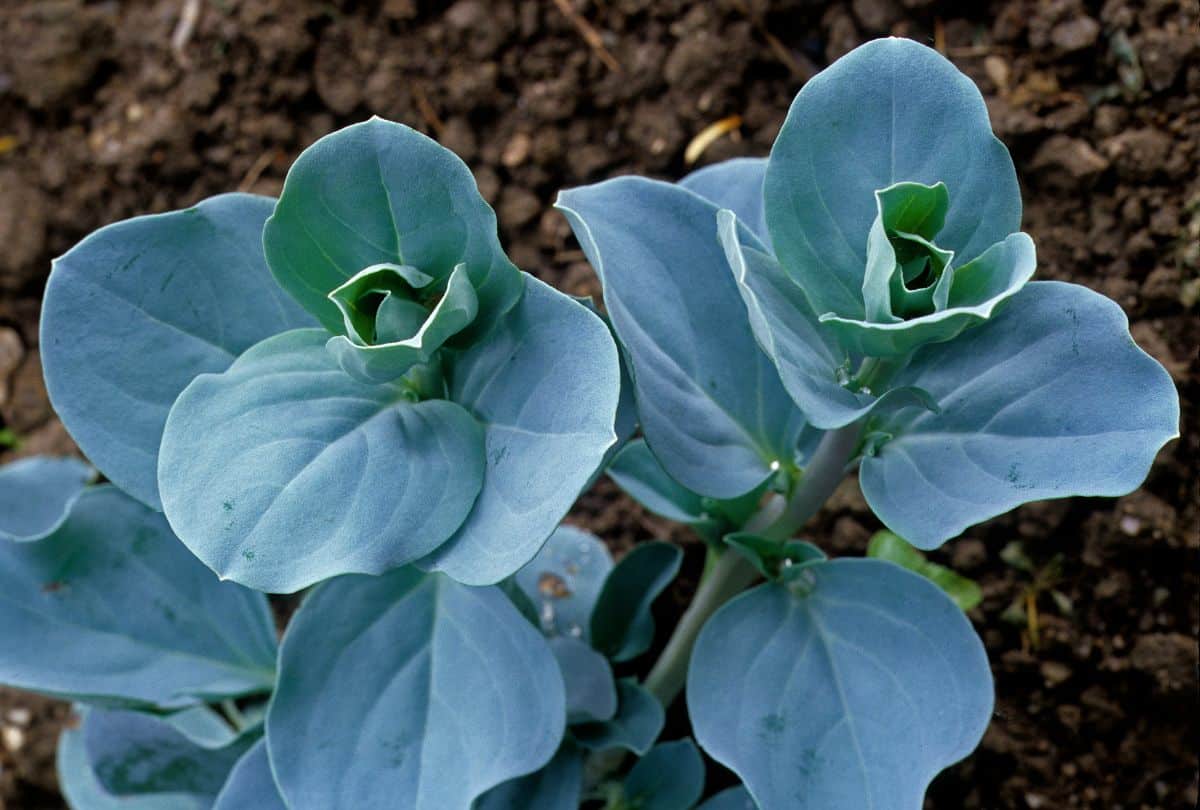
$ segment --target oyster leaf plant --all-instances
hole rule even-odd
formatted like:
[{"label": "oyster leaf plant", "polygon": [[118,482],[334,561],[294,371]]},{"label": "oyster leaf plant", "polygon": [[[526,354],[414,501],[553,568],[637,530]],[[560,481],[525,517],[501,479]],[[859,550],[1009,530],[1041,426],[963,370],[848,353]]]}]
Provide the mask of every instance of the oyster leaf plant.
[{"label": "oyster leaf plant", "polygon": [[[80,461],[38,459],[0,469],[0,682],[78,702],[79,724],[62,734],[57,765],[70,805],[101,810],[186,808],[623,810],[919,808],[931,779],[975,748],[992,714],[992,682],[984,649],[962,608],[979,602],[974,584],[922,556],[977,523],[1035,499],[1131,492],[1178,427],[1178,399],[1167,373],[1133,343],[1119,307],[1083,286],[1037,281],[1014,168],[974,85],[934,50],[893,38],[856,49],[803,86],[768,158],[728,160],[672,183],[627,176],[561,193],[558,204],[603,283],[603,314],[516,269],[499,244],[495,218],[460,159],[404,125],[373,119],[324,137],[296,159],[279,199],[225,194],[186,210],[128,220],[99,230],[55,262],[44,301],[41,342],[47,389],[64,424],[106,483]],[[680,573],[682,550],[666,542],[642,542],[615,562],[603,541],[560,522],[583,489],[603,471],[650,510],[692,528],[708,552],[691,604],[671,628],[653,604]],[[829,559],[803,528],[853,467],[869,506],[887,528],[864,558]],[[280,640],[266,594],[303,594]],[[740,786],[706,790],[702,751],[737,774]],[[684,689],[693,738],[665,731],[667,710]]]}]

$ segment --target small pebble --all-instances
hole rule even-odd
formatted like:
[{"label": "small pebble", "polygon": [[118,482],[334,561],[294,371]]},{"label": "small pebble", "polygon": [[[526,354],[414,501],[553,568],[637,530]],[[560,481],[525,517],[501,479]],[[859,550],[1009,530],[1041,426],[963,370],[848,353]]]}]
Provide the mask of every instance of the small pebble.
[{"label": "small pebble", "polygon": [[1128,515],[1121,518],[1119,525],[1122,531],[1127,535],[1132,537],[1139,535],[1141,528],[1141,522],[1137,517]]},{"label": "small pebble", "polygon": [[19,707],[10,710],[7,714],[7,719],[12,723],[18,726],[27,727],[30,723],[32,719],[32,713],[28,708]]},{"label": "small pebble", "polygon": [[15,753],[23,747],[25,742],[25,733],[19,728],[7,725],[0,728],[0,740],[9,752]]}]

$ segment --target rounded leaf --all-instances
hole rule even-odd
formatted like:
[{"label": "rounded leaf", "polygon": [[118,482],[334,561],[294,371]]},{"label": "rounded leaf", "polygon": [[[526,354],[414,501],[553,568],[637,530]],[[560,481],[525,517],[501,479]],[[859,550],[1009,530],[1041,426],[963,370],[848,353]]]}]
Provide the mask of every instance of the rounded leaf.
[{"label": "rounded leaf", "polygon": [[719,208],[733,210],[737,216],[763,244],[770,244],[766,225],[763,190],[768,159],[739,157],[730,159],[698,169],[680,180],[679,185],[706,199]]},{"label": "rounded leaf", "polygon": [[209,810],[212,804],[211,796],[175,793],[117,797],[108,792],[99,781],[88,757],[84,742],[84,729],[88,712],[77,709],[80,719],[78,726],[64,728],[59,738],[56,759],[56,770],[60,789],[72,810]]},{"label": "rounded leaf", "polygon": [[108,485],[85,490],[61,529],[36,544],[0,544],[0,626],[6,627],[4,644],[0,646],[0,683],[59,696],[165,707],[188,705],[200,699],[219,699],[270,690],[274,679],[275,629],[265,598],[231,583],[221,583],[175,538],[163,517]]},{"label": "rounded leaf", "polygon": [[94,476],[92,468],[78,459],[64,458],[33,457],[15,461],[0,468],[0,542],[9,541],[26,542],[39,540],[54,532],[66,519],[73,504]]},{"label": "rounded leaf", "polygon": [[708,754],[737,773],[762,810],[863,810],[909,810],[920,806],[928,784],[938,772],[968,754],[979,741],[989,721],[993,703],[992,681],[983,645],[957,605],[931,582],[889,563],[875,560],[843,559],[809,565],[789,586],[767,583],[725,604],[702,629],[691,659],[686,695],[696,737]]},{"label": "rounded leaf", "polygon": [[620,363],[610,332],[602,321],[577,302],[529,276],[524,276],[526,288],[520,301],[485,339],[460,353],[446,357],[449,398],[468,410],[485,427],[486,463],[483,486],[473,508],[455,535],[418,565],[443,572],[461,582],[474,585],[493,584],[516,572],[535,556],[604,461],[607,452],[616,440],[614,425],[620,388]]},{"label": "rounded leaf", "polygon": [[861,45],[809,80],[795,99],[770,155],[764,187],[767,222],[774,250],[784,268],[804,290],[818,316],[830,312],[856,320],[864,317],[863,287],[869,231],[876,215],[875,191],[905,180],[931,185],[943,181],[949,192],[950,206],[937,240],[940,247],[954,252],[959,262],[967,263],[1020,228],[1021,204],[1015,171],[1007,150],[992,133],[984,100],[975,84],[937,51],[908,39],[886,38]]},{"label": "rounded leaf", "polygon": [[406,567],[379,577],[346,576],[324,584],[307,598],[287,629],[280,656],[280,680],[268,712],[267,731],[270,757],[281,792],[291,810],[354,810],[377,807],[402,807],[414,810],[468,810],[477,797],[498,784],[537,770],[551,760],[564,734],[565,702],[562,678],[546,642],[497,588],[466,588],[441,575],[425,575]]},{"label": "rounded leaf", "polygon": [[593,606],[614,563],[605,543],[590,533],[565,524],[556,529],[535,557],[515,574],[516,583],[534,605],[542,631],[549,636],[579,637],[587,641]]},{"label": "rounded leaf", "polygon": [[156,480],[157,457],[163,426],[175,398],[197,374],[222,371],[242,352],[262,339],[283,331],[312,325],[312,319],[275,284],[263,258],[262,228],[273,207],[273,199],[240,193],[216,196],[186,210],[134,218],[99,229],[54,262],[43,303],[40,342],[46,386],[56,413],[86,456],[116,485],[148,505],[161,509]]},{"label": "rounded leaf", "polygon": [[263,233],[267,259],[278,283],[334,334],[343,331],[342,316],[326,295],[363,270],[377,264],[409,265],[444,283],[456,265],[463,263],[479,298],[480,310],[495,316],[511,307],[521,293],[521,275],[500,248],[495,214],[480,195],[469,168],[455,154],[407,126],[376,117],[325,136],[306,149],[289,170],[280,199]]},{"label": "rounded leaf", "polygon": [[265,738],[255,743],[240,759],[229,774],[228,779],[215,800],[211,810],[289,810],[280,795],[271,770]]},{"label": "rounded leaf", "polygon": [[160,455],[160,483],[166,515],[184,543],[220,576],[263,591],[288,593],[342,573],[381,573],[421,557],[443,543],[459,528],[479,493],[484,473],[484,431],[462,407],[442,399],[411,403],[399,385],[362,383],[344,373],[325,349],[327,333],[316,329],[289,332],[255,345],[222,374],[199,376],[180,396],[168,419]]},{"label": "rounded leaf", "polygon": [[1001,313],[951,343],[924,347],[894,380],[894,385],[916,385],[927,391],[940,407],[938,413],[908,409],[895,412],[871,428],[887,438],[861,465],[860,481],[867,502],[888,527],[919,548],[934,548],[975,524],[1030,501],[1075,496],[1122,496],[1142,483],[1159,449],[1178,434],[1180,400],[1168,373],[1133,342],[1124,313],[1116,303],[1084,287],[1057,282],[1031,282]]},{"label": "rounded leaf", "polygon": [[717,208],[712,202],[676,185],[631,176],[562,192],[556,205],[568,218],[583,249],[602,281],[606,306],[631,368],[641,425],[647,441],[668,473],[689,490],[715,498],[731,498],[752,490],[776,469],[793,463],[804,420],[782,386],[769,359],[757,345],[717,236]]}]

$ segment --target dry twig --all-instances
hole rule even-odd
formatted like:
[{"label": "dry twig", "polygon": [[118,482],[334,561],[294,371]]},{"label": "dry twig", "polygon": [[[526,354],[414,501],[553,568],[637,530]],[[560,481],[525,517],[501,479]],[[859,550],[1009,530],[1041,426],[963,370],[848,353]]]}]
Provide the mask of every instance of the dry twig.
[{"label": "dry twig", "polygon": [[610,70],[619,75],[623,73],[621,65],[605,46],[601,35],[592,25],[573,8],[569,0],[553,0],[555,5],[572,23],[585,41],[598,57]]}]

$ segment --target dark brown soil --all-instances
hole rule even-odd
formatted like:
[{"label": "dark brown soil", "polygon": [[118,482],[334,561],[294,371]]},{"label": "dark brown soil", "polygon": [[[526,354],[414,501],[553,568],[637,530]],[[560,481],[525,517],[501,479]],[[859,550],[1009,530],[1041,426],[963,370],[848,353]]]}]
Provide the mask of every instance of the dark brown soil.
[{"label": "dark brown soil", "polygon": [[[988,647],[997,677],[997,715],[978,753],[937,780],[928,808],[1093,808],[1133,810],[1197,807],[1200,497],[1196,491],[1200,435],[1193,430],[1200,375],[1200,58],[1200,11],[1195,0],[997,0],[979,5],[931,0],[854,0],[824,4],[807,0],[523,0],[442,4],[420,0],[204,0],[191,39],[177,52],[171,38],[186,0],[7,0],[0,5],[0,426],[20,438],[19,454],[68,451],[72,446],[50,411],[39,375],[36,322],[48,262],[90,231],[115,219],[188,205],[208,195],[237,188],[275,194],[294,155],[318,136],[374,113],[412,124],[436,136],[470,163],[500,219],[505,242],[517,264],[573,293],[596,293],[597,284],[561,217],[548,209],[557,189],[628,171],[678,178],[689,139],[713,121],[738,114],[741,126],[708,148],[701,164],[740,154],[765,154],[795,92],[812,72],[867,38],[891,32],[937,45],[978,82],[989,100],[995,128],[1013,151],[1026,196],[1025,227],[1038,241],[1041,277],[1082,282],[1116,299],[1129,312],[1137,340],[1170,370],[1184,395],[1184,437],[1164,450],[1144,489],[1123,499],[1038,503],[972,530],[937,556],[982,582],[986,600],[971,614]],[[64,706],[0,688],[0,809],[58,808],[52,753]],[[602,482],[582,500],[573,517],[619,548],[667,529]],[[849,485],[822,516],[816,536],[834,553],[859,553],[878,524]]]}]

